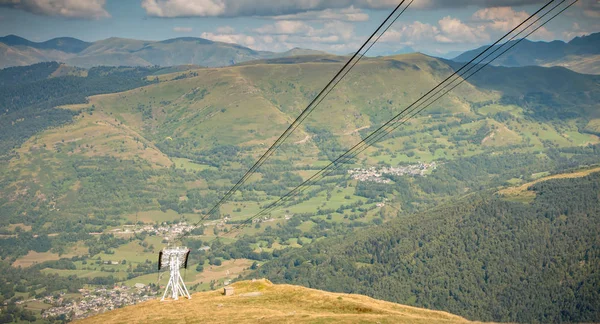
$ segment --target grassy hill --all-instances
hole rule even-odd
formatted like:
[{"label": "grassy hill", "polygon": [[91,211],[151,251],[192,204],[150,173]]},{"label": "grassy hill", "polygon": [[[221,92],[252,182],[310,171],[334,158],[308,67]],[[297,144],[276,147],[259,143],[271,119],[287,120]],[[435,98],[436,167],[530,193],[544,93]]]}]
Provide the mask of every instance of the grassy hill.
[{"label": "grassy hill", "polygon": [[[498,59],[493,62],[494,65],[513,67],[518,67],[535,65],[544,66],[560,66],[568,68],[579,73],[594,74],[599,74],[598,65],[600,42],[600,33],[595,33],[585,36],[577,37],[567,43],[560,41],[545,42],[541,41],[536,42],[525,40]],[[457,62],[467,62],[487,48],[486,46],[466,52],[452,59]]]},{"label": "grassy hill", "polygon": [[192,300],[184,300],[162,302],[155,300],[116,310],[75,322],[77,323],[144,323],[149,321],[158,322],[215,323],[355,323],[468,323],[465,319],[445,312],[433,311],[376,300],[366,296],[332,293],[290,285],[275,285],[265,279],[254,281],[241,281],[231,285],[234,289],[234,296],[223,296],[221,290],[192,294]]},{"label": "grassy hill", "polygon": [[152,83],[144,78],[159,69],[155,68],[112,68],[102,67],[85,70],[68,66],[54,62],[45,62],[26,67],[16,67],[0,70],[0,103],[3,107],[0,123],[2,130],[0,134],[0,157],[5,158],[13,152],[13,148],[18,147],[31,136],[49,127],[62,125],[70,122],[76,113],[55,107],[67,104],[83,103],[87,101],[86,97],[94,94],[107,93],[129,89]]},{"label": "grassy hill", "polygon": [[[61,107],[58,111],[67,116],[77,115],[69,124],[40,132],[16,150],[10,161],[11,172],[3,175],[5,197],[15,197],[16,192],[29,192],[18,200],[8,199],[2,202],[4,207],[23,213],[50,197],[61,213],[52,212],[53,218],[78,219],[83,215],[111,212],[115,221],[135,211],[175,210],[195,218],[252,163],[283,130],[325,83],[325,77],[334,74],[344,60],[331,56],[306,56],[301,58],[268,60],[224,68],[193,68],[139,71],[129,76],[147,80],[131,84],[144,86],[123,92],[92,96],[87,103]],[[392,166],[421,162],[450,161],[440,170],[467,163],[478,164],[481,154],[505,164],[507,153],[516,153],[526,161],[520,169],[500,171],[489,168],[475,179],[460,176],[461,190],[472,190],[482,185],[501,184],[515,177],[526,179],[532,174],[570,165],[583,155],[562,153],[550,155],[544,151],[595,144],[600,141],[595,132],[598,90],[596,77],[577,74],[564,69],[526,68],[519,75],[519,69],[491,68],[470,83],[461,86],[384,141],[367,150],[351,167]],[[389,57],[365,59],[305,122],[255,178],[248,189],[255,192],[251,207],[244,203],[249,197],[237,196],[222,211],[237,220],[242,219],[316,171],[324,163],[351,146],[453,71],[453,66],[419,53]],[[116,86],[112,78],[122,78],[129,70],[90,70],[85,78],[73,76],[48,78],[57,73],[57,65],[30,72],[25,68],[4,70],[5,79],[24,81],[23,91],[32,84],[68,80],[81,86],[87,84],[78,81],[93,78],[106,78],[105,86]],[[349,204],[361,201],[369,208],[376,206],[375,197],[361,197],[346,188],[350,182],[331,176],[328,180],[344,187],[338,194],[342,199],[323,203],[317,199],[337,190],[321,187],[296,206],[289,206],[289,212],[313,212],[318,207],[325,211],[349,208],[342,197],[350,193]],[[430,180],[409,179],[412,193],[401,204],[408,211],[454,195],[448,188],[433,194]],[[107,191],[108,183],[99,184],[97,176],[121,173],[127,174],[127,185],[109,192],[121,202],[108,206],[92,197]],[[38,110],[24,104],[20,107],[34,110],[7,120],[7,138],[15,137],[28,123],[41,121]],[[99,164],[107,168],[98,174],[89,173],[86,166]],[[535,151],[544,163],[528,164]],[[539,91],[560,101],[549,101],[535,96]],[[586,93],[574,104],[566,104],[578,93]],[[507,98],[534,98],[528,101],[505,102]],[[350,215],[340,212],[333,215],[348,222]],[[378,212],[371,208],[366,220],[371,221]],[[281,210],[272,215],[278,219],[288,212]],[[517,87],[508,84],[515,77],[520,77]],[[150,180],[158,186],[152,189],[143,183]],[[539,85],[538,80],[556,79],[561,79]],[[159,183],[170,189],[161,191]],[[447,173],[456,180],[459,175]]]}]

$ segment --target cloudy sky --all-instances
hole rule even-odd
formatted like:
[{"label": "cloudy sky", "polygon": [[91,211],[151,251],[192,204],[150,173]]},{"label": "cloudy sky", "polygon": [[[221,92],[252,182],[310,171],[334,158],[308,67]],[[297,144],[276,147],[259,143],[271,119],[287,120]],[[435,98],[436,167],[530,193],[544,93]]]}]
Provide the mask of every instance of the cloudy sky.
[{"label": "cloudy sky", "polygon": [[[354,51],[389,13],[398,4],[398,0],[0,0],[0,36],[13,34],[36,41],[43,41],[56,37],[69,36],[88,41],[94,41],[111,37],[118,37],[148,40],[161,40],[178,37],[201,37],[219,41],[237,43],[258,50],[283,51],[296,47],[317,49],[335,53],[349,53]],[[394,52],[405,47],[436,55],[469,49],[491,42],[520,22],[549,0],[414,0],[411,6],[390,29],[373,50],[373,54]],[[573,7],[532,36],[533,40],[569,40],[576,36],[600,31],[600,0],[580,0]]]}]

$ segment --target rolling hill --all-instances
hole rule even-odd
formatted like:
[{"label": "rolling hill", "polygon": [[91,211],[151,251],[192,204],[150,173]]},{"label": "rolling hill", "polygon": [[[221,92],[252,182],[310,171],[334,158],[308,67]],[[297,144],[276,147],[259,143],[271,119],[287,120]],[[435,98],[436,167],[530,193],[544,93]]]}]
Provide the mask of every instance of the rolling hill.
[{"label": "rolling hill", "polygon": [[54,50],[61,51],[67,53],[78,53],[86,48],[91,45],[91,43],[82,41],[81,40],[69,37],[62,37],[56,38],[43,42],[36,42],[30,41],[24,38],[14,35],[9,35],[4,37],[0,37],[0,43],[10,46],[18,46],[29,47],[41,50]]},{"label": "rolling hill", "polygon": [[[31,203],[40,200],[34,195],[54,196],[52,183],[75,183],[83,170],[66,166],[93,163],[105,158],[140,162],[152,170],[161,170],[175,165],[185,172],[211,167],[223,171],[224,179],[211,192],[221,190],[279,134],[324,84],[324,76],[333,75],[344,59],[332,56],[306,56],[299,58],[270,60],[217,69],[205,68],[187,70],[164,74],[159,69],[91,69],[86,77],[74,76],[48,78],[59,65],[37,67],[40,71],[24,73],[28,68],[5,69],[6,78],[21,78],[23,85],[0,88],[13,95],[32,89],[52,89],[63,97],[57,104],[78,103],[56,109],[46,100],[47,96],[17,97],[5,96],[8,112],[3,113],[3,153],[11,161],[12,171],[3,189],[6,195],[29,188]],[[523,154],[555,148],[595,144],[600,141],[596,134],[599,90],[597,76],[583,75],[556,68],[498,68],[483,71],[480,78],[458,88],[387,140],[369,149],[355,162],[356,166],[389,165],[463,159],[479,154],[517,152]],[[306,177],[307,173],[352,145],[396,113],[420,93],[432,87],[453,71],[453,66],[420,53],[390,57],[368,59],[362,62],[276,154],[274,164],[288,164],[295,176]],[[168,193],[150,193],[143,199],[130,192],[120,198],[140,200],[147,209],[173,208],[192,213],[201,211],[214,197],[199,204],[179,197],[190,195],[194,184]],[[90,200],[86,188],[72,189],[60,189],[71,193],[58,195],[55,202],[65,216],[107,208]],[[258,189],[271,182],[267,196],[259,199],[273,199],[294,181],[282,186],[274,185],[280,180],[265,178]],[[9,199],[2,203],[25,213],[28,204],[16,204]],[[128,91],[91,96],[86,103],[84,96],[106,91],[121,89]],[[504,175],[498,179],[481,177],[478,181],[507,181]],[[136,205],[125,204],[115,209],[122,213]],[[539,85],[539,80],[552,80],[556,84]],[[419,204],[406,203],[405,209],[416,208]],[[569,105],[570,98],[586,93]],[[428,194],[420,192],[421,199],[428,201]],[[519,84],[509,82],[518,75]],[[207,174],[193,176],[206,180]],[[238,218],[244,217],[244,212],[236,212]]]},{"label": "rolling hill", "polygon": [[445,312],[428,310],[375,300],[366,296],[332,293],[290,285],[275,285],[265,279],[253,281],[241,281],[231,285],[234,289],[234,296],[224,296],[220,290],[193,294],[191,300],[184,299],[177,301],[162,302],[155,300],[127,307],[81,320],[75,323],[144,323],[149,322],[222,323],[358,323],[471,323],[465,319]]},{"label": "rolling hill", "polygon": [[[595,33],[589,35],[575,38],[567,43],[560,41],[544,42],[542,41],[536,42],[525,40],[498,59],[493,62],[494,65],[513,67],[517,67],[534,65],[545,66],[560,66],[568,68],[579,73],[600,74],[600,33]],[[487,45],[473,50],[465,52],[453,59],[455,62],[467,62],[487,48]]]},{"label": "rolling hill", "polygon": [[13,35],[0,37],[0,68],[14,66],[20,66],[49,61],[57,61],[80,67],[88,68],[96,66],[151,66],[155,65],[164,66],[187,65],[193,64],[210,67],[231,65],[242,62],[259,59],[314,54],[323,54],[323,52],[305,49],[294,49],[281,53],[277,53],[262,51],[256,51],[239,45],[212,41],[206,39],[189,37],[178,38],[161,41],[147,41],[119,38],[111,38],[90,43],[72,38],[57,38],[38,43]]}]

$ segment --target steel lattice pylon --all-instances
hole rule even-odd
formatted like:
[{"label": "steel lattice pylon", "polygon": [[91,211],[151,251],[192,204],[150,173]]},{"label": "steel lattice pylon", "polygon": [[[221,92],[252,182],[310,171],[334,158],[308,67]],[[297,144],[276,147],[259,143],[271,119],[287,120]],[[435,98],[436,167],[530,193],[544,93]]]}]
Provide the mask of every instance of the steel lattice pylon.
[{"label": "steel lattice pylon", "polygon": [[169,281],[162,296],[161,301],[164,301],[171,289],[171,299],[178,300],[179,296],[187,297],[188,299],[192,299],[179,272],[181,267],[187,267],[187,258],[190,251],[187,247],[176,247],[174,248],[164,248],[159,254],[159,268],[169,267],[170,275]]}]

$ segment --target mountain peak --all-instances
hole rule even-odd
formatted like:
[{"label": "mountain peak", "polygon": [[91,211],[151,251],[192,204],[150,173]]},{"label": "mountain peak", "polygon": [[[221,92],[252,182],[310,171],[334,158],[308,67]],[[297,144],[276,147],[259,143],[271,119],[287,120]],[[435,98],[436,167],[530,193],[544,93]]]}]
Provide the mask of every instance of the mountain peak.
[{"label": "mountain peak", "polygon": [[10,46],[30,46],[33,42],[30,41],[22,37],[12,34],[2,37],[0,37],[0,42]]},{"label": "mountain peak", "polygon": [[179,38],[174,38],[161,41],[158,43],[167,44],[168,44],[176,42],[196,42],[199,44],[212,44],[216,42],[207,39],[195,37],[177,37]]},{"label": "mountain peak", "polygon": [[82,51],[86,48],[92,44],[75,38],[69,37],[61,37],[55,38],[42,42],[34,42],[19,36],[13,35],[12,34],[4,37],[0,37],[0,42],[10,46],[24,46],[31,47],[37,49],[54,50],[58,50],[67,53],[78,53]]}]

